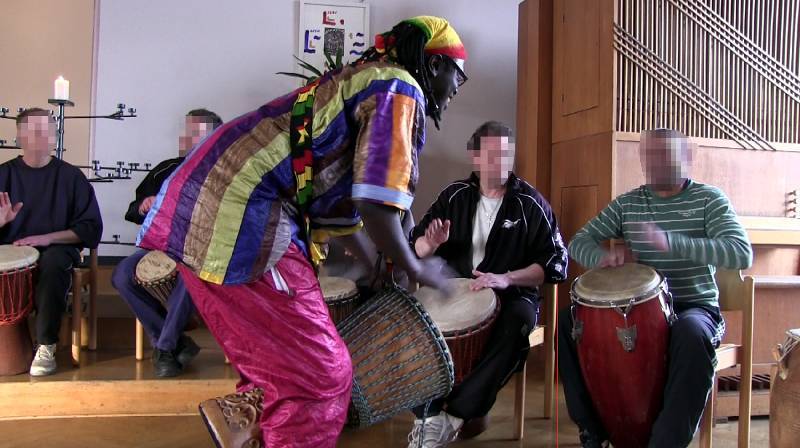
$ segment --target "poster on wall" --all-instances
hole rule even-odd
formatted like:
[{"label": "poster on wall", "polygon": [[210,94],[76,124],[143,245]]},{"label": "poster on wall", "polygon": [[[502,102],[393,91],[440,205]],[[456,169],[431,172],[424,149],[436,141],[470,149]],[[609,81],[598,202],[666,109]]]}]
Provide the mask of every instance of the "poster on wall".
[{"label": "poster on wall", "polygon": [[321,71],[328,68],[325,54],[329,54],[335,62],[337,54],[341,54],[341,59],[344,64],[354,61],[359,58],[370,45],[371,37],[369,29],[369,4],[360,2],[324,1],[301,1],[300,5],[298,57]]}]

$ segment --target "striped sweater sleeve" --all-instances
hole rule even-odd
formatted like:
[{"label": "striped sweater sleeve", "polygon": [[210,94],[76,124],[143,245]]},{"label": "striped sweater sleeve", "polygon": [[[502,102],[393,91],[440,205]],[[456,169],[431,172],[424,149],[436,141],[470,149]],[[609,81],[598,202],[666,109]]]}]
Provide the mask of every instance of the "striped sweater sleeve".
[{"label": "striped sweater sleeve", "polygon": [[737,219],[736,214],[727,197],[719,189],[712,189],[705,205],[705,238],[694,238],[678,233],[669,233],[668,238],[671,251],[701,264],[706,264],[727,269],[745,269],[751,266],[753,257],[752,249],[745,231]]},{"label": "striped sweater sleeve", "polygon": [[617,198],[601,211],[599,215],[588,222],[582,229],[578,231],[569,244],[569,255],[580,264],[587,268],[593,268],[599,264],[606,251],[599,245],[603,241],[622,237],[622,207]]}]

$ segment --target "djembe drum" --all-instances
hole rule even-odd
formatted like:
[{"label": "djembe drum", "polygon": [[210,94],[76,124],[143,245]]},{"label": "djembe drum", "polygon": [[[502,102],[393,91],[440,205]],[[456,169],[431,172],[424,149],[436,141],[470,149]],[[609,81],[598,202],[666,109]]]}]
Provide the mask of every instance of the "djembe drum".
[{"label": "djembe drum", "polygon": [[27,317],[33,306],[34,285],[33,280],[39,253],[36,249],[24,246],[20,247],[3,244],[0,248],[0,301],[0,375],[15,375],[29,371],[30,366],[33,356],[33,348],[27,321]]},{"label": "djembe drum", "polygon": [[459,384],[472,370],[475,365],[479,362],[500,310],[500,304],[492,290],[487,288],[480,291],[470,291],[471,279],[457,278],[448,280],[454,292],[448,297],[442,297],[439,292],[429,287],[422,287],[415,295],[444,336],[454,363],[455,384]]},{"label": "djembe drum", "polygon": [[351,280],[341,277],[324,276],[319,278],[320,286],[334,324],[337,324],[343,320],[355,311],[356,307],[360,305],[360,298],[359,291],[355,283]]},{"label": "djembe drum", "polygon": [[572,311],[574,320],[573,337],[576,341],[581,371],[592,401],[612,444],[617,448],[638,447],[647,446],[652,426],[661,408],[667,372],[667,358],[669,339],[669,327],[674,316],[665,278],[648,266],[636,264],[626,264],[620,267],[593,269],[577,278],[571,287]]},{"label": "djembe drum", "polygon": [[[392,417],[398,413],[418,406],[449,393],[453,385],[453,368],[452,359],[443,336],[420,303],[405,290],[395,287],[391,287],[380,292],[339,324],[337,328],[351,355],[353,370],[353,384],[347,426],[357,428],[366,427]],[[224,447],[240,447],[259,446],[260,432],[258,425],[261,412],[262,391],[256,388],[252,391],[208,400],[200,404],[200,412],[217,446]]]},{"label": "djembe drum", "polygon": [[136,267],[135,276],[136,283],[138,284],[161,302],[162,306],[166,309],[168,299],[177,282],[177,263],[164,253],[156,250],[149,252],[141,258]]},{"label": "djembe drum", "polygon": [[771,448],[791,448],[800,446],[800,405],[800,353],[800,329],[788,330],[785,342],[777,347],[774,353],[777,361],[777,375],[774,376],[771,387],[770,396],[769,443]]}]

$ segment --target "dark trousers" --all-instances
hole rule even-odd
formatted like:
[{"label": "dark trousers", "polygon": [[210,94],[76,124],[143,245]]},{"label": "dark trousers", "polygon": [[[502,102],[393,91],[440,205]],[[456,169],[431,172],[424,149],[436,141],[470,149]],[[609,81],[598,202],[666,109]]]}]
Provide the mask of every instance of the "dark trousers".
[{"label": "dark trousers", "polygon": [[78,249],[72,246],[55,245],[44,248],[38,248],[40,252],[35,292],[36,322],[36,336],[38,344],[48,345],[57,343],[62,317],[67,307],[67,297],[72,285],[72,276],[73,268],[80,262],[80,255]]},{"label": "dark trousers", "polygon": [[538,304],[523,298],[514,299],[504,299],[501,303],[501,310],[486,346],[485,352],[481,360],[461,383],[455,387],[449,395],[429,403],[426,410],[426,405],[418,407],[412,410],[418,419],[435,415],[444,409],[450,414],[465,420],[486,416],[495,402],[497,394],[509,380],[512,374],[522,369],[530,348],[528,336],[538,320]]},{"label": "dark trousers", "polygon": [[186,291],[185,287],[180,275],[178,275],[176,285],[168,299],[167,303],[168,309],[164,308],[159,300],[154,297],[146,290],[135,282],[135,271],[138,263],[148,251],[140,250],[119,262],[112,275],[112,283],[137,317],[150,338],[153,347],[166,351],[173,351],[188,321],[195,309],[190,297]]},{"label": "dark trousers", "polygon": [[[713,383],[716,360],[715,349],[719,344],[724,331],[724,322],[717,310],[693,307],[680,310],[676,304],[677,321],[671,326],[668,359],[668,372],[662,409],[653,425],[649,447],[685,447],[689,445],[697,429]],[[558,327],[558,364],[570,418],[583,430],[589,431],[602,439],[607,437],[582,377],[575,343],[571,335],[573,320],[567,308],[560,312]]]}]

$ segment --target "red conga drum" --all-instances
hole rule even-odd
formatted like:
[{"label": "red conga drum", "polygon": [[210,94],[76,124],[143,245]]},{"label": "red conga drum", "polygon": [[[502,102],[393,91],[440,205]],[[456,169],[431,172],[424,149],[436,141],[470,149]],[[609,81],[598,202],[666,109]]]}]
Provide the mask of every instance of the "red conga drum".
[{"label": "red conga drum", "polygon": [[10,245],[1,245],[0,250],[0,315],[0,375],[15,375],[29,371],[33,355],[32,343],[27,323],[27,316],[33,307],[33,277],[39,255],[38,251],[31,247],[18,247]]},{"label": "red conga drum", "polygon": [[449,279],[453,292],[450,297],[442,297],[439,292],[429,287],[420,288],[415,295],[444,336],[453,359],[455,376],[455,384],[459,384],[472,370],[475,365],[479,362],[500,310],[499,302],[491,288],[472,292],[469,287],[473,280],[464,278]]},{"label": "red conga drum", "polygon": [[574,320],[573,337],[576,341],[581,371],[596,411],[615,448],[631,448],[647,446],[653,424],[662,406],[664,386],[666,382],[669,329],[673,316],[671,301],[664,277],[650,267],[638,264],[626,264],[620,267],[593,269],[577,278],[571,287],[572,311]]}]

